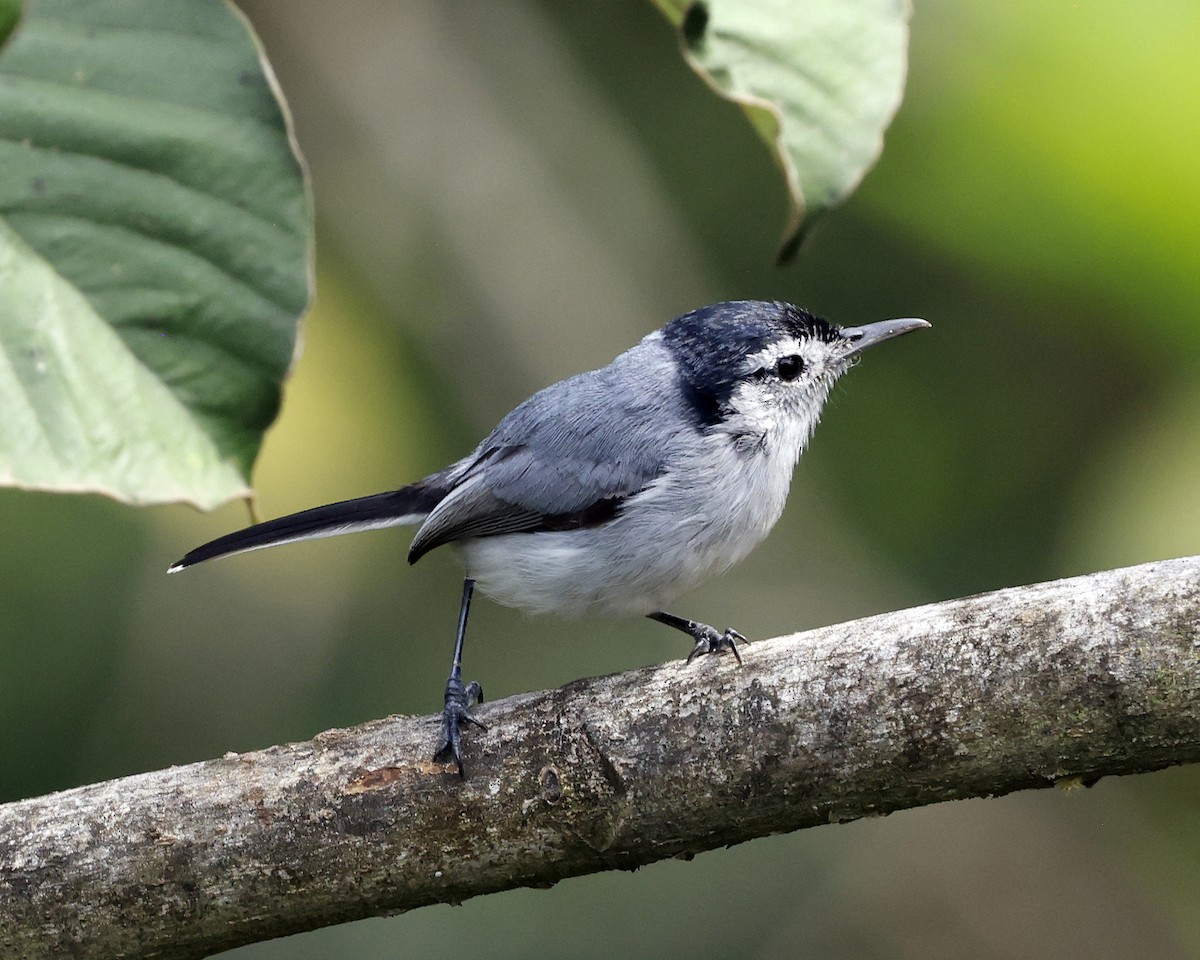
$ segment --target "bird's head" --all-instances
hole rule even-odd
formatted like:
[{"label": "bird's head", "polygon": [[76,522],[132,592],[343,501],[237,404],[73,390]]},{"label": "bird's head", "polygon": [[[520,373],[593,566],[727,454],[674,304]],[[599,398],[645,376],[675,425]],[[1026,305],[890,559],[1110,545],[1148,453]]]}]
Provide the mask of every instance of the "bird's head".
[{"label": "bird's head", "polygon": [[811,436],[832,386],[866,348],[930,324],[915,318],[888,320],[857,327],[840,328],[798,307],[783,302],[735,301],[710,305],[677,318],[664,326],[661,336],[677,361],[688,398],[706,427],[733,435],[739,447],[776,449],[795,460]]}]

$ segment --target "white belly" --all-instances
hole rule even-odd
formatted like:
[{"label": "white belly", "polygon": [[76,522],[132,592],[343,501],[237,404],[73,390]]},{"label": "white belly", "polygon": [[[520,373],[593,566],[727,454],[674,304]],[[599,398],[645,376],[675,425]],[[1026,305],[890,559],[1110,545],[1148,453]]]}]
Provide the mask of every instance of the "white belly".
[{"label": "white belly", "polygon": [[[702,476],[671,472],[631,500],[616,519],[603,526],[575,530],[504,535],[461,541],[467,576],[475,580],[480,591],[498,602],[533,612],[555,612],[569,616],[585,614],[643,615],[663,609],[677,596],[746,556],[772,529],[784,506],[794,463],[753,455],[759,468],[746,472],[745,456],[723,442],[720,456],[710,459]],[[741,483],[728,482],[728,478],[739,476]]]}]

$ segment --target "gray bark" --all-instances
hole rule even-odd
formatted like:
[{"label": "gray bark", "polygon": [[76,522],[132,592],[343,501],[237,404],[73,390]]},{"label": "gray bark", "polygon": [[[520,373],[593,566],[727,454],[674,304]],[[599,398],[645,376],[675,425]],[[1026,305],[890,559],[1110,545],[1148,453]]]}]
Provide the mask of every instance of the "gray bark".
[{"label": "gray bark", "polygon": [[742,669],[728,655],[668,664],[487,704],[478,712],[491,729],[467,733],[468,781],[428,759],[439,729],[434,717],[394,717],[300,743],[101,783],[0,807],[0,952],[4,957],[187,958],[328,924],[526,885],[547,886],[564,877],[683,856],[764,835],[947,800],[1151,770],[1200,759],[1200,558],[1187,558],[946,602],[748,645]]}]

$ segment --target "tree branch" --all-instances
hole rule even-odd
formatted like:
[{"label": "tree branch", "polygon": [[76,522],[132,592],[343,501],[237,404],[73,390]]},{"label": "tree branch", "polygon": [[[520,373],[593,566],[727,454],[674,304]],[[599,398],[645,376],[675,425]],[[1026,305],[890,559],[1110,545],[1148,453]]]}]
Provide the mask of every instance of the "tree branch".
[{"label": "tree branch", "polygon": [[105,782],[0,807],[0,951],[5,957],[194,958],[239,945],[329,924],[614,868],[629,868],[778,832],[947,800],[1143,771],[1200,759],[1200,562],[1197,556],[936,604],[750,645],[740,670],[729,657],[663,665],[500,701],[480,708],[490,732],[470,732],[467,782],[427,759],[437,735],[436,717],[398,717],[319,735],[311,741]]}]

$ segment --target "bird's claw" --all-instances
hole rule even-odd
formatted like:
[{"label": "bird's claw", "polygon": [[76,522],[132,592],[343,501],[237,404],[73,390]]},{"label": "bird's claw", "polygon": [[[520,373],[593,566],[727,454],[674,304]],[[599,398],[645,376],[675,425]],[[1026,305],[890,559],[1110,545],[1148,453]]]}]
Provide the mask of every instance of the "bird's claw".
[{"label": "bird's claw", "polygon": [[442,715],[442,744],[434,755],[434,762],[444,763],[453,760],[461,777],[465,780],[465,771],[461,754],[461,727],[464,723],[473,725],[484,731],[487,726],[474,717],[471,712],[476,705],[484,701],[483,690],[480,684],[473,681],[464,687],[460,679],[453,677],[447,683],[445,694],[445,703]]},{"label": "bird's claw", "polygon": [[747,642],[745,637],[739,632],[728,627],[722,635],[714,628],[707,625],[700,625],[695,636],[696,642],[685,662],[690,663],[698,656],[718,653],[726,650],[733,654],[738,664],[742,665],[742,659],[737,647],[737,641]]}]

